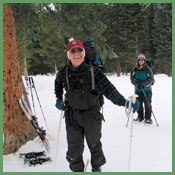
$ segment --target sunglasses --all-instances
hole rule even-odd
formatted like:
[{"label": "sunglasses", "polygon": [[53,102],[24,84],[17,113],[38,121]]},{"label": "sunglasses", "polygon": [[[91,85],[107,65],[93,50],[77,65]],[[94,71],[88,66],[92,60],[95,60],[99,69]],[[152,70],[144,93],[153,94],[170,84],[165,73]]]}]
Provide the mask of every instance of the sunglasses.
[{"label": "sunglasses", "polygon": [[144,59],[140,59],[137,61],[144,61]]},{"label": "sunglasses", "polygon": [[83,51],[83,49],[81,48],[77,48],[79,49],[73,49],[69,52],[72,54],[77,53],[75,52],[79,52],[79,53]]}]

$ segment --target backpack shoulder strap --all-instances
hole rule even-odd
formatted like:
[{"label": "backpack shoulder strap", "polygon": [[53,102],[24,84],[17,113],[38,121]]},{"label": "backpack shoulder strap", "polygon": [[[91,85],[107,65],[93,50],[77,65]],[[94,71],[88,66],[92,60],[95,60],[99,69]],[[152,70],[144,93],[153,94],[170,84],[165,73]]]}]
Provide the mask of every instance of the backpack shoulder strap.
[{"label": "backpack shoulder strap", "polygon": [[70,86],[68,72],[68,66],[66,66],[64,67],[65,73],[65,78],[67,85],[68,89],[70,89]]},{"label": "backpack shoulder strap", "polygon": [[95,79],[94,72],[94,68],[92,64],[87,64],[87,67],[90,73],[91,82],[91,86],[92,90],[95,90]]}]

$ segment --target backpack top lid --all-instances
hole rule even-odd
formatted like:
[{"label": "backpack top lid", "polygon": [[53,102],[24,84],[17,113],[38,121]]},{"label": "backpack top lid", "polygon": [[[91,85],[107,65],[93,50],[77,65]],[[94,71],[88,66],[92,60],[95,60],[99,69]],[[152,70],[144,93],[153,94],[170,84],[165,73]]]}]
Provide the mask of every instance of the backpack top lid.
[{"label": "backpack top lid", "polygon": [[84,46],[94,46],[94,39],[91,38],[87,40],[83,40],[82,42]]},{"label": "backpack top lid", "polygon": [[91,38],[87,40],[83,40],[82,42],[84,46],[86,54],[85,59],[85,61],[89,64],[95,65],[99,67],[103,67],[102,61],[98,52],[94,45],[94,39]]},{"label": "backpack top lid", "polygon": [[154,64],[155,64],[154,60],[150,58],[146,58],[146,60],[145,60],[147,65],[152,69],[153,72],[154,70]]},{"label": "backpack top lid", "polygon": [[89,39],[87,40],[83,40],[82,42],[84,46],[85,50],[86,54],[87,53],[85,57],[86,62],[89,64],[94,64],[94,61],[97,56],[97,51],[95,47],[94,46],[94,40],[93,39]]}]

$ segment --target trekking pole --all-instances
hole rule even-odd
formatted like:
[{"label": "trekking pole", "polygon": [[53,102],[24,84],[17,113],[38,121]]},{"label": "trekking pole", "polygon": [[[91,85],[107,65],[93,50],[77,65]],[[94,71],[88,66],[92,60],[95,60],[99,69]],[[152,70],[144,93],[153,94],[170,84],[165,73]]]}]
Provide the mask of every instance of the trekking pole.
[{"label": "trekking pole", "polygon": [[146,94],[143,88],[141,88],[141,89],[143,93],[149,108],[150,108],[154,118],[158,127],[159,127],[159,125],[154,114],[152,109],[151,108],[150,102],[149,104],[147,97],[146,98]]},{"label": "trekking pole", "polygon": [[38,100],[41,111],[46,125],[47,127],[48,130],[48,127],[44,114],[41,104],[39,98],[38,94],[36,90],[36,88],[34,82],[33,77],[29,77],[29,79],[31,79],[33,87],[35,91],[37,97],[37,101]]},{"label": "trekking pole", "polygon": [[131,124],[130,137],[129,151],[128,165],[128,172],[130,172],[131,158],[132,142],[133,132],[133,114],[135,113],[132,112],[131,120]]},{"label": "trekking pole", "polygon": [[[131,104],[129,102],[128,112],[126,107],[125,107],[125,111],[128,118],[127,120],[126,127],[127,129],[130,117],[129,116],[131,112]],[[126,104],[124,105],[126,106]]]},{"label": "trekking pole", "polygon": [[[128,118],[126,125],[127,128],[128,126],[129,121],[132,108],[132,105],[131,100],[132,96],[131,96],[126,100],[125,107],[125,111]],[[127,110],[126,104],[129,99],[129,103],[128,108]],[[135,97],[135,94],[134,95]]]},{"label": "trekking pole", "polygon": [[63,109],[61,112],[59,124],[58,131],[57,141],[56,148],[55,161],[55,165],[56,167],[57,155],[58,150],[59,138],[60,134],[61,126],[63,115]]},{"label": "trekking pole", "polygon": [[126,129],[128,126],[129,120],[129,116],[126,124]]},{"label": "trekking pole", "polygon": [[[131,158],[132,144],[133,130],[133,122],[134,124],[133,119],[134,113],[132,110],[131,121],[131,127],[130,138],[129,151],[128,166],[128,172],[130,172]],[[128,111],[126,111],[127,116],[129,116],[131,113],[132,107],[132,103],[135,104],[136,102],[136,97],[137,97],[139,96],[135,94],[129,97],[129,104]],[[128,121],[127,124],[128,126]]]},{"label": "trekking pole", "polygon": [[30,77],[29,77],[28,81],[29,79],[29,81],[31,93],[32,101],[34,112],[35,117],[36,115],[36,114],[34,102],[32,88],[32,83]]}]

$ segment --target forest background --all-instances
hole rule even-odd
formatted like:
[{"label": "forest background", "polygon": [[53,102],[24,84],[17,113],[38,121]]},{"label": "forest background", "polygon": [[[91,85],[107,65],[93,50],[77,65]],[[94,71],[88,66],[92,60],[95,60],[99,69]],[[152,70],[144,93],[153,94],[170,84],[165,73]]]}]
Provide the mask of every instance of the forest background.
[{"label": "forest background", "polygon": [[153,59],[155,64],[154,69],[154,73],[164,73],[172,77],[172,3],[146,3],[133,3],[129,4],[125,3],[58,3],[51,4],[45,3],[17,3],[13,4],[13,8],[16,26],[16,31],[19,50],[19,54],[21,69],[24,73],[26,69],[30,75],[53,73],[58,69],[68,63],[66,51],[66,40],[71,37],[82,40],[93,38],[95,42],[95,46],[99,52],[105,68],[105,73],[112,73],[117,72],[118,77],[121,73],[126,74],[132,70],[136,63],[137,57],[139,53],[144,53],[148,59]]}]

